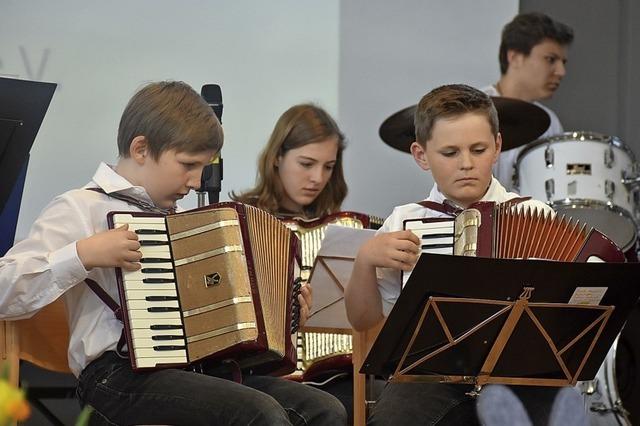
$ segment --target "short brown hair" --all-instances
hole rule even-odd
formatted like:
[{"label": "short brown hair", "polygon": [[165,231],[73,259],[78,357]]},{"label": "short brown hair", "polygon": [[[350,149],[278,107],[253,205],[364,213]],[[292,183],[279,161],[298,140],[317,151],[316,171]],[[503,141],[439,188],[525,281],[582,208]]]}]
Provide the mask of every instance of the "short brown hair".
[{"label": "short brown hair", "polygon": [[416,141],[423,146],[431,138],[434,125],[437,119],[454,117],[469,113],[477,113],[486,116],[495,138],[499,130],[499,125],[497,112],[491,98],[483,92],[470,86],[461,84],[454,84],[437,87],[422,98],[417,106],[414,118],[414,123],[416,134]]},{"label": "short brown hair", "polygon": [[547,15],[535,12],[518,14],[512,21],[505,25],[502,32],[499,53],[500,70],[502,75],[506,73],[509,66],[507,56],[508,50],[513,50],[528,56],[533,47],[547,39],[552,40],[563,46],[569,45],[573,41],[574,35],[572,28],[562,23],[555,21]]},{"label": "short brown hair", "polygon": [[147,139],[151,155],[156,159],[164,151],[171,149],[183,152],[196,153],[208,150],[219,151],[223,143],[223,132],[221,126],[212,109],[200,95],[184,82],[176,81],[163,81],[148,84],[138,91],[129,101],[122,115],[119,126],[117,143],[120,157],[128,158],[131,141],[138,136],[143,136]]},{"label": "short brown hair", "polygon": [[277,158],[284,155],[287,151],[313,143],[321,142],[334,137],[338,142],[338,149],[336,161],[329,181],[323,190],[312,203],[304,208],[305,217],[314,218],[339,211],[342,202],[347,194],[347,187],[344,177],[342,162],[342,154],[345,147],[344,136],[331,116],[324,109],[312,104],[300,104],[292,107],[285,111],[278,120],[266,146],[259,156],[256,183],[254,188],[240,194],[231,193],[231,198],[238,201],[256,206],[273,214],[278,214],[281,209],[281,203],[284,197],[284,190],[280,181],[276,166]]}]

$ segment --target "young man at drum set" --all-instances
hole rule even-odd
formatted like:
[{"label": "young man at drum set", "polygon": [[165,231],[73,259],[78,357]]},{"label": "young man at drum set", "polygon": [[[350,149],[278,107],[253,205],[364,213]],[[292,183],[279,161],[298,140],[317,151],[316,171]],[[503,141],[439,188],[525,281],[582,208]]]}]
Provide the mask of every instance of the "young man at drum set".
[{"label": "young man at drum set", "polygon": [[514,189],[522,194],[553,203],[554,210],[591,225],[607,235],[623,250],[630,261],[637,261],[636,247],[637,231],[634,218],[639,200],[633,185],[628,186],[619,183],[621,175],[635,175],[635,155],[619,139],[590,132],[577,132],[571,135],[562,135],[563,128],[556,114],[537,101],[552,98],[566,74],[568,49],[574,38],[573,29],[543,13],[520,13],[503,28],[499,50],[499,59],[501,75],[497,83],[480,89],[491,96],[513,98],[530,102],[544,110],[550,118],[549,127],[536,142],[502,152],[493,170],[495,177],[509,190]]},{"label": "young man at drum set", "polygon": [[[541,108],[550,116],[550,127],[540,136],[543,138],[562,133],[563,128],[555,112],[536,101],[550,98],[558,88],[566,73],[567,51],[573,40],[573,29],[541,13],[524,13],[518,15],[503,28],[499,53],[499,59],[501,75],[497,83],[480,89],[491,96],[497,96],[517,99],[530,102]],[[494,169],[494,176],[508,189],[512,188],[513,167],[521,148],[515,148],[508,151],[503,151]]]}]

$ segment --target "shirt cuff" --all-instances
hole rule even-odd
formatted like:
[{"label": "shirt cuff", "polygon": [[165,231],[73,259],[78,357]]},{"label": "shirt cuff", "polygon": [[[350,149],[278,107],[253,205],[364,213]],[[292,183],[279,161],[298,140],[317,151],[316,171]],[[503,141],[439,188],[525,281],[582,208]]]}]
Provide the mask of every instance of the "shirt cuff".
[{"label": "shirt cuff", "polygon": [[88,273],[81,261],[78,255],[76,247],[76,242],[73,242],[60,249],[52,252],[49,259],[56,286],[61,289],[65,290],[84,280],[88,277]]}]

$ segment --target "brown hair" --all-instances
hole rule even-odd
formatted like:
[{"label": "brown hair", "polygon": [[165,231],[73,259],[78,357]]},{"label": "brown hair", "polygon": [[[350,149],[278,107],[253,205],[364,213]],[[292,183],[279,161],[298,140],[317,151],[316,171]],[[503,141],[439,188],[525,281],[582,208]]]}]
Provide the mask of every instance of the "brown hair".
[{"label": "brown hair", "polygon": [[184,152],[195,153],[210,150],[219,151],[223,143],[223,132],[221,126],[212,109],[197,92],[184,82],[171,81],[149,83],[138,91],[129,101],[122,115],[119,126],[117,143],[120,157],[125,158],[129,157],[129,148],[132,140],[138,136],[143,136],[147,139],[151,155],[157,159],[162,152],[171,149]]},{"label": "brown hair", "polygon": [[499,53],[500,70],[502,75],[506,73],[509,66],[507,56],[508,50],[513,50],[525,55],[529,55],[533,47],[547,39],[552,40],[563,46],[569,45],[573,41],[574,35],[572,28],[562,23],[555,21],[547,15],[540,13],[533,12],[527,13],[519,14],[503,28]]},{"label": "brown hair", "polygon": [[476,113],[484,115],[490,124],[493,135],[497,136],[499,129],[498,115],[494,105],[489,96],[483,92],[470,86],[461,84],[453,84],[438,87],[422,97],[416,109],[414,120],[414,124],[416,132],[416,141],[424,147],[427,141],[431,138],[434,125],[437,119],[454,117],[469,113]]},{"label": "brown hair", "polygon": [[278,120],[266,146],[259,156],[255,188],[239,194],[231,193],[231,199],[253,205],[275,214],[281,211],[281,202],[284,197],[284,190],[276,166],[276,160],[290,150],[310,144],[324,141],[330,138],[336,138],[338,142],[338,151],[335,165],[330,178],[324,189],[310,205],[304,207],[304,215],[309,218],[319,217],[338,211],[347,193],[347,187],[344,177],[342,165],[342,153],[345,146],[344,137],[336,123],[326,111],[319,107],[311,104],[301,104],[292,107],[283,113]]}]

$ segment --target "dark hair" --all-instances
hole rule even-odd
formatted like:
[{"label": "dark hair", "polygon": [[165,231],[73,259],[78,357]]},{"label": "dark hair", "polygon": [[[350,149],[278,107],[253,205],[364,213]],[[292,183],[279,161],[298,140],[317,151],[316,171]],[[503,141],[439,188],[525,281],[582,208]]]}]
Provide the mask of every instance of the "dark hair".
[{"label": "dark hair", "polygon": [[281,115],[277,122],[266,146],[259,156],[256,183],[254,188],[239,194],[231,193],[232,199],[261,208],[271,213],[277,214],[281,209],[281,205],[284,195],[284,190],[276,168],[276,160],[290,150],[310,144],[324,141],[330,138],[336,138],[338,145],[338,151],[335,165],[330,178],[324,189],[310,205],[304,207],[305,216],[313,218],[339,211],[342,202],[347,194],[347,187],[344,177],[342,162],[342,153],[345,146],[344,137],[333,118],[320,107],[310,104],[301,104],[292,107]]},{"label": "dark hair", "polygon": [[552,40],[563,46],[569,45],[573,41],[574,35],[572,28],[562,23],[555,21],[547,15],[541,13],[533,12],[527,13],[519,14],[503,28],[499,53],[500,70],[503,75],[507,72],[508,64],[507,54],[509,50],[514,50],[525,55],[529,55],[533,47],[547,39]]},{"label": "dark hair", "polygon": [[414,118],[414,124],[416,132],[416,141],[424,147],[426,143],[432,136],[433,127],[438,119],[454,117],[469,113],[476,113],[484,115],[490,124],[493,135],[497,135],[499,128],[497,111],[490,97],[483,92],[470,86],[461,84],[454,84],[441,86],[432,90],[422,98],[417,106]]},{"label": "dark hair", "polygon": [[184,82],[174,81],[162,81],[148,84],[138,91],[129,101],[122,115],[119,126],[117,143],[120,157],[128,158],[131,141],[138,136],[144,136],[147,140],[151,155],[156,159],[163,152],[169,149],[185,152],[194,153],[210,150],[219,151],[223,143],[223,132],[221,126],[212,109],[197,92]]}]

